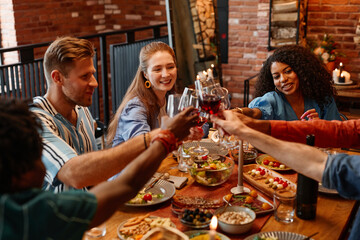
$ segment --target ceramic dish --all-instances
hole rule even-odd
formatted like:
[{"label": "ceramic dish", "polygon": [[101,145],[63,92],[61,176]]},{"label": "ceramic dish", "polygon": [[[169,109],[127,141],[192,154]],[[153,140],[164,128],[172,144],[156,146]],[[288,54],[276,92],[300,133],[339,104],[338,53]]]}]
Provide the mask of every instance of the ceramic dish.
[{"label": "ceramic dish", "polygon": [[[244,150],[243,149],[244,155],[244,164],[249,164],[254,163],[256,158],[257,158],[258,154],[257,150],[253,148],[250,149]],[[231,156],[235,163],[238,163],[239,159],[238,161],[239,153],[238,155],[239,149],[237,148],[235,148],[231,150],[230,151]]]},{"label": "ceramic dish", "polygon": [[262,154],[256,158],[256,163],[266,168],[277,171],[288,171],[292,169],[286,166],[284,168],[269,166],[271,165],[266,165],[262,162],[266,159],[270,161],[279,163],[281,166],[281,163],[277,160],[271,156],[267,154]]},{"label": "ceramic dish", "polygon": [[[208,230],[192,230],[194,231],[189,231],[183,232],[187,235],[187,237],[188,235],[190,240],[195,237],[201,235],[205,234],[209,234],[210,231]],[[221,240],[230,240],[230,238],[229,238],[225,235],[218,232],[216,232],[216,235],[220,237]]]},{"label": "ceramic dish", "polygon": [[[267,237],[277,237],[278,239],[279,240],[302,240],[308,236],[306,236],[301,234],[290,232],[281,232],[276,231],[272,232],[263,232],[255,234],[252,235],[244,239],[247,240],[254,240],[256,236],[262,237],[260,236]],[[313,238],[309,239],[312,240],[313,240]]]},{"label": "ceramic dish", "polygon": [[333,82],[337,85],[349,85],[353,84],[353,82],[351,79],[350,81],[342,83],[340,82]]},{"label": "ceramic dish", "polygon": [[[155,205],[166,201],[172,198],[172,197],[175,193],[175,188],[173,184],[164,180],[159,180],[154,186],[147,191],[147,192],[151,192],[153,194],[161,194],[165,195],[161,198],[153,198],[153,201],[149,203],[137,204],[129,203],[129,202],[124,204],[128,206],[141,207]],[[154,179],[152,179],[144,186],[146,186]]]},{"label": "ceramic dish", "polygon": [[[167,219],[155,216],[148,216],[147,219],[157,219],[159,220],[155,222],[157,223],[149,224],[148,225],[148,229],[146,232],[142,233],[143,235],[150,231],[150,230],[155,228],[157,227],[161,227],[163,223],[164,228],[165,227],[169,227],[176,228],[176,225],[168,219],[167,220],[165,225],[165,220]],[[135,239],[136,235],[140,235],[139,234],[127,235],[122,234],[120,230],[124,228],[124,225],[129,219],[120,223],[117,229],[117,233],[118,237],[122,240],[130,240]],[[144,224],[143,222],[142,224]]]},{"label": "ceramic dish", "polygon": [[[283,181],[287,182],[287,187],[283,188],[295,191],[296,191],[296,184],[289,180],[279,173],[256,164],[252,164],[248,165],[244,165],[243,172],[244,172],[243,176],[246,181],[251,185],[268,196],[273,198],[273,194],[275,190],[274,188],[270,187],[269,183],[265,183],[270,179],[273,179],[278,178]],[[265,175],[263,176],[255,176],[255,177],[251,175],[252,171],[257,169],[261,169],[265,171]]]},{"label": "ceramic dish", "polygon": [[[266,210],[261,209],[257,208],[257,209],[252,208],[253,211],[258,215],[269,213],[274,211],[274,207],[273,204],[268,201],[264,198],[262,196],[258,195],[256,198],[260,205],[260,202],[269,204],[271,208]],[[237,199],[233,197],[231,201],[230,200],[230,205],[233,206],[244,206],[244,204],[246,203],[242,204],[239,200],[238,202]],[[227,203],[226,196],[224,196],[223,199],[224,202]],[[245,206],[245,207],[249,207],[247,206]],[[247,205],[249,205],[248,203]]]}]

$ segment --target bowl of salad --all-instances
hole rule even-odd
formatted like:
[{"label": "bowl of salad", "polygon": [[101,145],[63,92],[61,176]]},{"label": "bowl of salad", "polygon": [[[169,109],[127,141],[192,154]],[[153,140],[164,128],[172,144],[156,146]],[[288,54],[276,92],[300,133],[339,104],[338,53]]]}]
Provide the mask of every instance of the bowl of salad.
[{"label": "bowl of salad", "polygon": [[232,173],[234,166],[234,161],[230,158],[223,155],[212,154],[208,155],[206,159],[202,159],[205,161],[200,162],[196,162],[192,164],[192,166],[188,169],[191,175],[197,183],[207,186],[217,186],[227,181],[230,177]]}]

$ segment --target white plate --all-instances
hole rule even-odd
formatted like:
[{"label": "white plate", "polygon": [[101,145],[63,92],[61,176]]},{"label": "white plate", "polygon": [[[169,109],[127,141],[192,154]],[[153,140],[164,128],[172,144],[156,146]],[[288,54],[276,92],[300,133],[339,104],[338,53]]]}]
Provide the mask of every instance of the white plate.
[{"label": "white plate", "polygon": [[349,85],[353,84],[353,81],[351,80],[348,81],[350,82],[339,83],[341,82],[333,82],[337,85]]},{"label": "white plate", "polygon": [[319,183],[318,190],[320,193],[331,194],[335,195],[338,194],[337,190],[333,189],[330,189],[324,187],[324,185],[323,187],[321,183]]},{"label": "white plate", "polygon": [[[151,203],[137,204],[125,203],[125,205],[130,206],[142,207],[146,206],[155,205],[166,201],[170,199],[175,193],[175,188],[173,184],[164,180],[159,180],[154,186],[147,191],[148,192],[150,192],[154,194],[163,194],[164,196],[163,198],[157,199],[159,198],[154,198],[154,199]],[[154,180],[153,178],[144,186],[146,186]]]},{"label": "white plate", "polygon": [[[308,236],[306,236],[301,234],[290,232],[280,232],[274,231],[276,232],[262,232],[255,234],[252,235],[244,239],[245,240],[252,240],[257,236],[271,237],[271,236],[279,238],[277,239],[280,240],[302,240]],[[310,238],[310,240],[313,240],[313,238]]]},{"label": "white plate", "polygon": [[[208,230],[194,230],[192,231],[188,231],[184,232],[188,237],[189,235],[189,238],[194,236],[194,235],[199,233],[202,234],[209,234],[210,231]],[[230,238],[229,238],[225,235],[221,233],[217,232],[216,235],[218,235],[221,239],[222,240],[230,240]]]},{"label": "white plate", "polygon": [[[200,146],[205,148],[209,150],[209,154],[215,154],[226,155],[228,154],[228,150],[224,149],[216,143],[212,142],[204,141],[200,141]],[[195,147],[197,146],[197,142],[187,142],[183,144],[183,148],[187,149],[191,147]]]}]

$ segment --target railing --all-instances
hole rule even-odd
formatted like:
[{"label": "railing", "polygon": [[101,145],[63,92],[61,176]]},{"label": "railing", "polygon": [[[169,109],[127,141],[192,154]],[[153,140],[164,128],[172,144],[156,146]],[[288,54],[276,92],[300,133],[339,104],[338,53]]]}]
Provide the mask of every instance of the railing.
[{"label": "railing", "polygon": [[246,107],[248,106],[249,102],[250,86],[250,80],[251,80],[258,76],[260,74],[255,74],[257,75],[254,75],[244,80],[244,95],[243,106]]},{"label": "railing", "polygon": [[[19,55],[19,62],[17,63],[0,66],[0,97],[28,99],[38,95],[44,95],[46,91],[46,83],[44,75],[44,71],[42,63],[43,59],[35,59],[35,53],[37,50],[48,46],[52,42],[44,42],[46,43],[33,44],[7,48],[0,48],[0,56],[3,60],[4,53],[17,51]],[[103,121],[106,127],[109,123],[110,113],[109,99],[112,94],[116,96],[115,92],[109,94],[108,62],[109,62],[108,46],[109,36],[116,36],[116,39],[110,39],[110,41],[129,45],[144,40],[158,39],[167,36],[167,31],[161,31],[162,28],[167,28],[167,23],[156,25],[133,29],[115,31],[79,37],[92,41],[94,45],[100,47],[100,53],[95,56],[94,62],[97,72],[95,76],[99,83],[99,87],[95,93],[93,99],[93,103],[90,109],[95,119]],[[101,77],[98,76],[99,72],[97,67],[100,67]],[[152,32],[150,35],[148,31]],[[123,39],[123,41],[118,40]]]}]

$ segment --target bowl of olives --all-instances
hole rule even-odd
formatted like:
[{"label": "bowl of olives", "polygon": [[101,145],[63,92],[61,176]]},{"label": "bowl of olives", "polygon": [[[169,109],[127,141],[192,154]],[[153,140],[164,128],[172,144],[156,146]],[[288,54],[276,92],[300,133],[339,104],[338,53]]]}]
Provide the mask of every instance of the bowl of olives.
[{"label": "bowl of olives", "polygon": [[202,210],[197,208],[193,210],[187,209],[186,209],[179,215],[180,217],[180,222],[185,226],[190,227],[188,228],[201,229],[206,228],[209,226],[211,219],[213,215],[209,210]]}]

